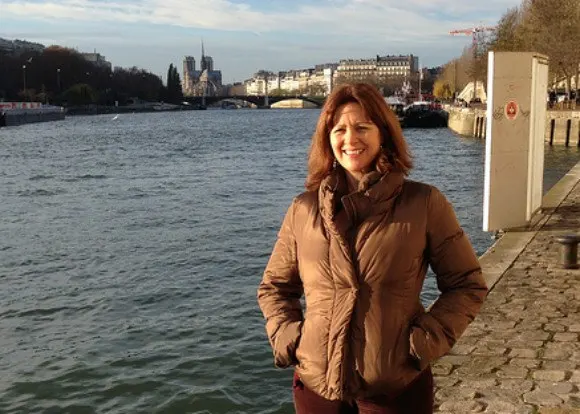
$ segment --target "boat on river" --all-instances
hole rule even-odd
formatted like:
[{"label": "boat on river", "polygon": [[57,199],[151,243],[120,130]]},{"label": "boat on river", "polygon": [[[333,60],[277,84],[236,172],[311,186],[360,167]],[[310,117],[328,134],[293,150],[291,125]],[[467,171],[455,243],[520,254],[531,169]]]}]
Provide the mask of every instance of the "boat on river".
[{"label": "boat on river", "polygon": [[13,126],[30,123],[55,121],[65,119],[65,110],[63,107],[44,104],[37,102],[0,102],[0,127],[7,126]]},{"label": "boat on river", "polygon": [[417,101],[403,108],[399,115],[399,119],[403,128],[436,128],[447,127],[448,119],[448,113],[443,109],[439,103],[424,101]]}]

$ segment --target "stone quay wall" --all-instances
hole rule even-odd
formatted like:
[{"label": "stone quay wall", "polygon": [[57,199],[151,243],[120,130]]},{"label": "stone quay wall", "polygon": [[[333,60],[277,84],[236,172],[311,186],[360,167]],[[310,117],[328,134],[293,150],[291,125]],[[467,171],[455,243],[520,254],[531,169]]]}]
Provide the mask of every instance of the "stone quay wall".
[{"label": "stone quay wall", "polygon": [[[580,111],[564,110],[548,110],[547,115],[545,135],[545,142],[552,145],[575,146],[580,146]],[[486,137],[487,119],[486,109],[453,107],[449,106],[446,109],[449,114],[448,127],[453,131],[458,134],[466,136],[471,136],[484,139]]]}]

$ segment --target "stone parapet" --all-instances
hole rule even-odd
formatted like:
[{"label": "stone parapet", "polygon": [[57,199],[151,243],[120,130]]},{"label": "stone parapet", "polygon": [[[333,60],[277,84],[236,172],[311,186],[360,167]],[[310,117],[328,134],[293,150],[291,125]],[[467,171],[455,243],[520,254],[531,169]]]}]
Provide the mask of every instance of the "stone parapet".
[{"label": "stone parapet", "polygon": [[[580,146],[580,110],[573,111],[557,110],[548,110],[547,115],[545,137],[545,142],[553,145],[576,146]],[[449,115],[448,127],[453,131],[461,135],[485,138],[487,126],[487,117],[485,109],[462,108],[458,107],[447,106],[446,109]]]},{"label": "stone parapet", "polygon": [[448,123],[448,127],[453,131],[461,135],[471,136],[473,132],[475,118],[475,114],[473,109],[468,108],[450,108],[446,110],[449,114]]},{"label": "stone parapet", "polygon": [[547,115],[546,130],[546,142],[555,145],[576,146],[580,146],[580,111],[573,111],[558,110],[554,111],[548,111]]}]

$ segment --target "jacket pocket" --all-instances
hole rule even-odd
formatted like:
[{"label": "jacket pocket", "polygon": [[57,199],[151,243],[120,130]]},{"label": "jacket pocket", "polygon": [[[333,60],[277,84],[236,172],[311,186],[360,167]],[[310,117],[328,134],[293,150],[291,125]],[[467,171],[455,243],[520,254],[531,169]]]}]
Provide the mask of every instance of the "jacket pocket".
[{"label": "jacket pocket", "polygon": [[293,321],[284,326],[279,334],[276,336],[275,345],[273,349],[275,366],[281,368],[285,368],[297,364],[296,356],[296,352],[300,339],[303,322],[301,321]]},{"label": "jacket pocket", "polygon": [[417,326],[412,326],[410,330],[409,339],[410,346],[409,351],[413,364],[418,370],[422,371],[429,366],[432,359],[429,350],[429,333]]}]

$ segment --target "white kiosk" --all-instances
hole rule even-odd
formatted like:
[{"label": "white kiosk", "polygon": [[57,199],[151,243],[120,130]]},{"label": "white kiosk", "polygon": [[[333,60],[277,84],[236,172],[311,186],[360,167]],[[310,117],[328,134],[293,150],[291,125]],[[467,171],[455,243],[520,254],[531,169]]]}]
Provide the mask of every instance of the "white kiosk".
[{"label": "white kiosk", "polygon": [[488,83],[487,124],[483,219],[483,231],[489,231],[521,228],[528,225],[533,215],[540,208],[543,194],[544,140],[546,117],[548,74],[548,58],[535,53],[507,52],[490,52],[488,63]]}]

